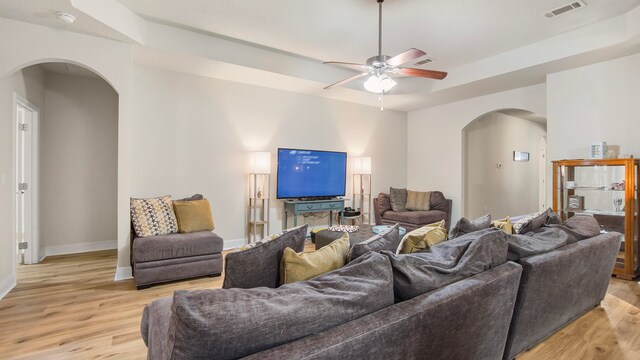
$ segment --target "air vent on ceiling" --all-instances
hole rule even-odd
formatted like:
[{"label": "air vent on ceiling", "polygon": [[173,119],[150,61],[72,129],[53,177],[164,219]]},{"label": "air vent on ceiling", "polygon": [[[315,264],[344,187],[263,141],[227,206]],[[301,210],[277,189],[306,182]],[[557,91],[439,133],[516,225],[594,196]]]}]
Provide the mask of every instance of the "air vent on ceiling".
[{"label": "air vent on ceiling", "polygon": [[432,58],[426,58],[422,60],[415,63],[414,62],[414,66],[421,66],[432,62],[436,60]]},{"label": "air vent on ceiling", "polygon": [[587,4],[583,1],[576,1],[557,8],[544,13],[544,16],[548,18],[552,18],[566,13],[586,6]]}]

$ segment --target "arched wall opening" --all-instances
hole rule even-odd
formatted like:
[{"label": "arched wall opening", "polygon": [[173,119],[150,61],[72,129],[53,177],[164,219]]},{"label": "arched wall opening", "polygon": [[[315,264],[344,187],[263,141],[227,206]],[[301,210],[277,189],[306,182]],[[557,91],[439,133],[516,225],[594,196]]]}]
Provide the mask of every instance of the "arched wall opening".
[{"label": "arched wall opening", "polygon": [[[22,195],[12,201],[12,212],[16,219],[23,219],[23,215],[15,215],[16,208],[30,215],[28,228],[15,224],[18,241],[28,239],[30,244],[26,264],[38,263],[43,257],[118,248],[118,143],[119,95],[110,83],[93,71],[83,66],[65,62],[37,62],[17,70],[1,79],[3,99],[12,92],[38,110],[37,120],[29,132],[28,150],[15,146],[20,143],[15,136],[8,136],[10,151],[13,155],[13,181],[18,168],[19,154],[29,151],[29,167],[33,172],[28,189],[30,201],[24,203]],[[4,113],[9,113],[6,105],[15,106],[4,102],[0,109]],[[10,121],[16,123],[20,120],[14,117]],[[22,231],[27,231],[29,236],[25,237]]]},{"label": "arched wall opening", "polygon": [[[117,217],[117,225],[118,261],[113,275],[116,280],[131,278],[129,233],[130,227],[129,206],[131,166],[131,91],[133,60],[133,50],[131,45],[102,39],[19,23],[11,23],[12,32],[0,32],[0,45],[4,48],[13,50],[0,53],[0,82],[9,78],[19,70],[31,65],[47,62],[66,62],[84,67],[96,73],[112,86],[118,95],[118,131]],[[0,222],[0,233],[5,240],[0,240],[0,247],[7,258],[0,257],[0,277],[6,278],[7,284],[15,283],[15,268],[13,259],[13,236],[11,232],[12,216]],[[11,164],[12,160],[11,121],[11,112],[1,117],[8,121],[0,122],[0,136],[8,134],[8,142],[3,137],[0,144],[3,151],[0,155],[0,172],[10,178],[12,171]],[[1,212],[10,215],[12,211],[12,199],[15,194],[13,187],[0,187]],[[14,36],[15,31],[20,31],[21,37]],[[0,23],[0,27],[5,28],[7,24]],[[8,104],[10,99],[3,103]]]},{"label": "arched wall opening", "polygon": [[[546,118],[529,111],[520,109],[498,109],[479,116],[464,127],[462,131],[462,175],[463,180],[462,199],[462,216],[469,218],[476,218],[488,213],[495,219],[541,211],[546,205]],[[514,152],[523,154],[528,160],[517,161]]]}]

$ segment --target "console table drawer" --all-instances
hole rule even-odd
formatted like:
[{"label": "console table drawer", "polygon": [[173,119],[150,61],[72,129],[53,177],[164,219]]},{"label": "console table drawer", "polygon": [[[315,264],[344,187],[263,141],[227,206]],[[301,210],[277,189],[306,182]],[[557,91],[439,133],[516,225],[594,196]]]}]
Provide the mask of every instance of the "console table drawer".
[{"label": "console table drawer", "polygon": [[334,202],[322,203],[322,209],[325,210],[334,210],[332,209],[338,210],[342,210],[343,204],[343,202],[339,201]]},{"label": "console table drawer", "polygon": [[311,211],[315,211],[322,210],[323,208],[321,203],[312,203],[308,204],[296,204],[295,207],[295,211],[298,212]]}]

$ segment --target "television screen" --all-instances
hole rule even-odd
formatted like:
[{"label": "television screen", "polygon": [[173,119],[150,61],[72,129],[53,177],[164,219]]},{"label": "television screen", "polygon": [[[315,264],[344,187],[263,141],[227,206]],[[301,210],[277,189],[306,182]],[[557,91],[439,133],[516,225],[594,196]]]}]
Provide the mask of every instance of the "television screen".
[{"label": "television screen", "polygon": [[280,148],[278,152],[277,198],[303,198],[326,197],[344,196],[346,187],[346,172],[347,154],[343,152],[324,151]]}]

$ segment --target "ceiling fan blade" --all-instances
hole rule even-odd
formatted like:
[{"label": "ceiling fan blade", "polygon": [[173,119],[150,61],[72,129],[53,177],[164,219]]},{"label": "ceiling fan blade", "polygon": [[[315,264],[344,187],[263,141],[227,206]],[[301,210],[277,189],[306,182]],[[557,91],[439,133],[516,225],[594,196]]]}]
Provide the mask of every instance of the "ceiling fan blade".
[{"label": "ceiling fan blade", "polygon": [[391,66],[398,66],[426,55],[424,51],[418,49],[412,48],[408,50],[387,60],[387,64]]},{"label": "ceiling fan blade", "polygon": [[418,77],[428,78],[440,80],[444,79],[448,74],[447,72],[436,71],[432,70],[427,70],[411,68],[398,68],[398,74],[403,75]]},{"label": "ceiling fan blade", "polygon": [[332,87],[341,85],[346,83],[357,79],[364,76],[368,75],[368,73],[362,73],[352,77],[342,80],[328,86],[324,87],[324,89],[328,89]]},{"label": "ceiling fan blade", "polygon": [[329,64],[340,65],[352,68],[359,70],[369,70],[369,66],[364,64],[351,63],[347,62],[329,61],[325,62],[322,63],[324,64]]}]

